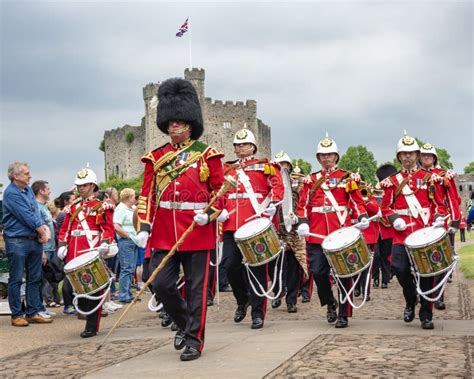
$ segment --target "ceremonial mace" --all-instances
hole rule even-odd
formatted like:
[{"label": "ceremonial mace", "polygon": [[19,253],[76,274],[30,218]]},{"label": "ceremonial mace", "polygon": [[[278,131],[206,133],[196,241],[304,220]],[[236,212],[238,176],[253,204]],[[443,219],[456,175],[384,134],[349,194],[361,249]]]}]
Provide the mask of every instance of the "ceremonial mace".
[{"label": "ceremonial mace", "polygon": [[[163,268],[171,257],[174,255],[178,248],[184,241],[190,232],[194,229],[196,223],[194,220],[167,254],[159,265],[151,274],[148,280],[144,284],[139,292],[137,292],[131,302],[120,316],[103,340],[98,346],[97,351],[103,346],[109,337],[132,307],[138,300],[145,290],[151,283],[156,276]],[[233,176],[228,175],[224,177],[224,182],[219,190],[212,198],[208,204],[203,210],[203,213],[206,213],[219,198],[223,195],[231,188],[237,186],[237,183]]]}]

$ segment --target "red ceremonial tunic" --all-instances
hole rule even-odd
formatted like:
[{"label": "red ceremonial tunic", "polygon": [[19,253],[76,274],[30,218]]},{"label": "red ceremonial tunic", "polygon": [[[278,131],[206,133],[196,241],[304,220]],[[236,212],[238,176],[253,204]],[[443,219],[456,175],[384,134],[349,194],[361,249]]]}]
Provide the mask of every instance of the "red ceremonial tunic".
[{"label": "red ceremonial tunic", "polygon": [[[150,249],[170,250],[193,221],[196,209],[203,209],[209,202],[213,195],[221,188],[223,181],[223,168],[221,160],[223,154],[211,147],[199,141],[192,140],[179,145],[169,143],[146,154],[142,159],[145,164],[143,183],[137,207],[139,230],[151,232],[149,245]],[[177,251],[186,251],[207,250],[215,248],[215,224],[211,222],[204,226],[196,225]],[[214,205],[214,211],[220,209],[219,202]]]},{"label": "red ceremonial tunic", "polygon": [[[377,243],[380,230],[379,222],[376,220],[370,221],[369,227],[361,231],[362,234],[365,240],[368,245],[372,245]],[[369,217],[377,215],[380,209],[378,204],[376,200],[373,196],[370,196],[368,200],[365,203],[366,209]]]},{"label": "red ceremonial tunic", "polygon": [[64,221],[60,230],[58,238],[60,246],[64,245],[68,246],[67,256],[64,260],[66,263],[80,255],[89,252],[84,250],[88,250],[94,247],[98,247],[102,242],[110,243],[114,241],[113,206],[107,203],[92,197],[88,199],[77,199],[66,212]]},{"label": "red ceremonial tunic", "polygon": [[[415,231],[430,225],[436,216],[444,216],[447,212],[443,196],[444,192],[442,187],[439,183],[432,180],[432,173],[423,169],[415,169],[409,173],[404,169],[382,181],[381,185],[384,189],[384,196],[382,202],[382,216],[388,218],[392,225],[395,220],[400,217],[408,224],[414,223],[403,231],[393,230],[393,244],[403,244],[407,236]],[[415,217],[411,212],[406,197],[402,192],[396,197],[396,192],[402,182],[406,182],[408,197],[412,192],[427,215],[425,222],[419,214]]]},{"label": "red ceremonial tunic", "polygon": [[[461,212],[460,208],[461,200],[456,187],[455,177],[448,178],[446,174],[446,170],[439,168],[434,168],[430,170],[437,176],[433,180],[438,180],[441,184],[442,196],[444,197],[447,210],[450,215],[451,223],[452,226],[458,227],[460,222],[461,216]],[[446,225],[449,226],[449,222],[446,222]]]},{"label": "red ceremonial tunic", "polygon": [[[300,194],[298,205],[297,214],[300,220],[304,222],[308,219],[311,233],[319,234],[325,236],[342,227],[351,225],[349,210],[353,208],[353,217],[359,220],[362,216],[367,217],[367,213],[364,201],[356,181],[351,178],[351,172],[336,168],[332,170],[323,170],[311,174],[304,184]],[[321,244],[324,238],[309,236],[307,242],[315,244]],[[332,195],[334,199],[337,207],[337,213],[335,210],[334,205],[328,197]],[[317,189],[313,190],[315,183],[321,183]]]},{"label": "red ceremonial tunic", "polygon": [[[251,157],[242,160],[241,162],[236,161],[227,163],[225,169],[226,175],[232,175],[238,182],[237,187],[231,189],[226,193],[225,200],[225,207],[229,213],[229,219],[223,223],[223,232],[230,231],[235,231],[241,226],[254,219],[247,220],[256,214],[249,197],[244,187],[237,174],[237,170],[241,168],[248,177],[257,201],[260,205],[268,196],[270,202],[278,202],[283,200],[284,190],[283,182],[278,164],[270,162],[266,159],[256,159]],[[273,219],[276,228],[278,228],[278,222],[276,214]]]}]

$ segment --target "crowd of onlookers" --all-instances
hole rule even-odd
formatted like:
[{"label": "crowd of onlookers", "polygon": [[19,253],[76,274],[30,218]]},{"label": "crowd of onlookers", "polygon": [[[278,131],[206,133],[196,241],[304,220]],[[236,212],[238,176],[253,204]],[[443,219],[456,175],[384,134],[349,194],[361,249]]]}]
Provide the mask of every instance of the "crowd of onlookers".
[{"label": "crowd of onlookers", "polygon": [[[12,316],[12,326],[26,326],[30,323],[51,323],[56,313],[55,308],[67,315],[76,315],[81,318],[73,304],[73,289],[65,278],[64,263],[58,256],[58,236],[69,208],[76,198],[75,190],[65,191],[54,199],[50,199],[51,191],[48,181],[38,180],[29,185],[31,175],[27,163],[15,162],[8,167],[8,175],[11,182],[4,192],[2,204],[2,224],[9,269],[8,299]],[[136,195],[134,189],[126,188],[119,193],[115,188],[111,187],[93,194],[106,203],[109,208],[114,210],[113,220],[118,253],[105,260],[110,271],[116,278],[112,281],[110,294],[102,306],[102,317],[110,314],[123,307],[123,303],[130,303],[133,297],[132,291],[143,286],[142,278],[144,255],[144,249],[138,247],[134,238],[136,234],[132,222],[133,211],[136,203]]]}]

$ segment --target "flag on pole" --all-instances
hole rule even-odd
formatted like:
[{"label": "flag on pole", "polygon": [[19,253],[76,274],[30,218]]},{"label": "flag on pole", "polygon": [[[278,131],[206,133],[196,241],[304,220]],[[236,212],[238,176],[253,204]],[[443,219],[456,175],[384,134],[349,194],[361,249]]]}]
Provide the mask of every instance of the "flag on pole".
[{"label": "flag on pole", "polygon": [[188,24],[189,16],[181,26],[176,34],[176,37],[182,37],[188,30]]}]

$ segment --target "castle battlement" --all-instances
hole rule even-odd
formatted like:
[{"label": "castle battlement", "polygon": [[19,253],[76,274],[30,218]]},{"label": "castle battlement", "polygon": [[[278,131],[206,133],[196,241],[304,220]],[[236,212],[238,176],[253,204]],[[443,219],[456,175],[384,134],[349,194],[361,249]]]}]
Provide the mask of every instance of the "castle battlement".
[{"label": "castle battlement", "polygon": [[[246,125],[255,134],[258,146],[257,156],[271,158],[271,135],[270,128],[257,118],[257,101],[249,99],[245,101],[217,100],[204,96],[205,70],[201,68],[185,68],[184,73],[185,79],[190,81],[195,88],[201,103],[204,123],[204,132],[200,140],[216,148],[225,154],[224,160],[230,160],[235,159],[233,140],[235,133]],[[160,83],[147,83],[143,88],[143,97],[145,104],[145,115],[140,126],[133,126],[127,125],[104,133],[106,178],[113,176],[132,178],[139,176],[143,168],[140,158],[146,152],[161,146],[169,141],[169,136],[161,132],[156,126],[157,104],[153,99],[157,94]],[[135,136],[131,142],[130,132]]]}]

